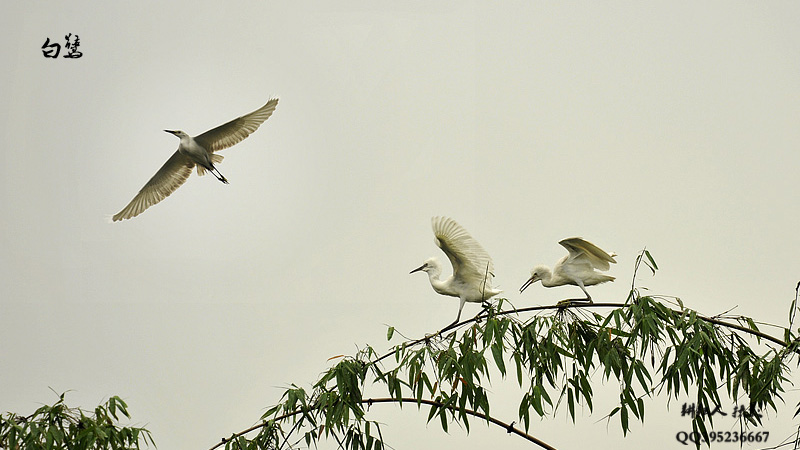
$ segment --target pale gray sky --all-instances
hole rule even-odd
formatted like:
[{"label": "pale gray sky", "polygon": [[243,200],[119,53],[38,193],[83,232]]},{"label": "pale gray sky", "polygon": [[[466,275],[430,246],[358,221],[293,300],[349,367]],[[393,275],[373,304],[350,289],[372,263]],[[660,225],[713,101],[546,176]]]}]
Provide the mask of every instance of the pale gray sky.
[{"label": "pale gray sky", "polygon": [[[605,301],[625,300],[636,254],[646,245],[663,268],[655,278],[643,273],[641,282],[655,293],[679,296],[689,306],[711,315],[738,305],[734,312],[783,325],[800,276],[798,168],[800,160],[800,5],[794,2],[612,2],[596,3],[368,2],[76,2],[17,2],[1,6],[3,69],[0,73],[2,160],[0,179],[2,246],[0,250],[0,410],[26,413],[55,398],[49,390],[74,390],[67,400],[89,408],[113,394],[127,399],[136,423],[149,426],[160,448],[203,449],[254,423],[290,382],[307,386],[330,364],[327,359],[368,343],[385,350],[386,323],[412,337],[436,330],[453,320],[458,301],[435,294],[424,275],[407,273],[430,256],[444,257],[433,243],[430,216],[447,214],[462,224],[493,255],[498,284],[516,306],[548,304],[580,292],[575,288],[544,289],[538,284],[518,294],[534,263],[552,264],[565,252],[556,242],[578,234],[619,255],[615,283],[593,288],[593,297]],[[181,129],[193,135],[262,106],[271,95],[281,97],[276,112],[252,137],[225,152],[220,169],[231,185],[194,175],[176,193],[131,221],[108,223],[175,150],[179,140],[161,130]],[[530,432],[559,448],[676,446],[675,433],[690,426],[679,414],[680,400],[667,413],[663,397],[649,403],[647,421],[623,440],[616,421],[595,423],[612,407],[617,386],[596,387],[606,402],[574,425],[564,415],[535,423]],[[394,448],[485,447],[528,448],[526,443],[475,423],[469,436],[454,428],[447,437],[435,423],[425,427],[426,412],[373,406]],[[47,37],[59,43],[67,33],[80,35],[82,59],[44,59],[40,48]],[[497,418],[516,421],[515,381],[494,379]],[[798,396],[791,391],[786,409],[763,426],[777,441],[795,430],[791,418]],[[721,420],[720,428],[735,429],[733,420]]]}]

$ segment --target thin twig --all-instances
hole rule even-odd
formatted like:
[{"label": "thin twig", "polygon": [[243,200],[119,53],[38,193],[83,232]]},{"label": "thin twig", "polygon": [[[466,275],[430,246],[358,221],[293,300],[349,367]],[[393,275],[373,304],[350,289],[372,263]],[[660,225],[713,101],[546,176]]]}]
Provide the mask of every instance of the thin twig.
[{"label": "thin twig", "polygon": [[[496,312],[493,316],[499,316],[532,311],[555,310],[564,310],[570,308],[627,308],[633,305],[622,303],[593,303],[591,304],[572,304],[545,306],[537,306],[507,311]],[[737,330],[755,336],[759,337],[784,347],[790,345],[784,341],[762,332],[736,324],[698,314],[696,318],[717,325]],[[465,413],[481,418],[504,428],[510,433],[516,434],[546,449],[554,448],[536,438],[503,422],[475,411],[464,409]],[[421,403],[433,406],[444,407],[442,403],[431,400],[408,398],[395,399],[391,398],[381,398],[377,399],[362,399],[361,403],[413,402]],[[459,327],[476,321],[481,318],[481,314],[475,317],[450,326],[430,336],[414,340],[407,344],[405,348],[413,346],[425,341],[429,341],[431,337],[440,335],[450,328]],[[265,426],[267,422],[254,426],[233,435],[214,446],[211,450],[216,449],[230,440]],[[397,353],[401,349],[398,348],[372,361],[369,365],[375,364]],[[275,422],[294,416],[304,411],[294,411],[271,419]],[[684,311],[669,309],[676,314],[684,314]],[[445,406],[454,411],[455,407]],[[794,351],[800,354],[800,349]]]},{"label": "thin twig", "polygon": [[[509,311],[499,311],[493,314],[495,316],[501,316],[532,311],[555,310],[570,308],[626,308],[632,305],[624,303],[592,303],[590,304],[568,304],[560,305],[538,306],[522,308]],[[785,347],[789,346],[789,343],[762,332],[739,325],[702,315],[698,314],[696,317],[707,322],[734,329],[765,339]],[[462,326],[476,321],[481,318],[481,314],[471,319],[466,319],[461,322],[452,324],[433,334],[414,340],[404,346],[407,348],[441,335],[448,330]],[[375,364],[397,353],[401,348],[399,345],[397,348],[370,362],[369,365]],[[683,312],[678,310],[670,309],[675,314],[683,314]],[[799,349],[796,353],[800,353]]]},{"label": "thin twig", "polygon": [[[484,414],[480,412],[465,408],[463,410],[455,406],[445,405],[441,402],[430,400],[404,397],[402,398],[375,398],[363,399],[359,402],[368,404],[381,403],[400,403],[404,402],[422,404],[442,408],[446,408],[452,411],[464,412],[469,415],[483,419],[506,430],[510,434],[515,434],[547,450],[556,450],[556,448],[514,426],[513,423],[509,424]],[[210,450],[215,450],[229,441],[266,426],[266,422],[249,428],[233,435],[227,439],[223,438],[221,442],[210,448]],[[294,411],[271,419],[275,422],[289,418],[302,413],[302,411]]]}]

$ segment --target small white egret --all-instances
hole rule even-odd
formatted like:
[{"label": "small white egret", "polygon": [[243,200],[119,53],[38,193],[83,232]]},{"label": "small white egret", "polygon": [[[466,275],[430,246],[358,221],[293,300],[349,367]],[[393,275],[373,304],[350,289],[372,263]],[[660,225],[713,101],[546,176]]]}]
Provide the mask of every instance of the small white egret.
[{"label": "small white egret", "polygon": [[520,287],[520,293],[533,283],[540,280],[545,287],[551,287],[567,285],[575,285],[581,288],[586,295],[586,299],[573,299],[566,301],[586,301],[592,304],[592,298],[584,287],[615,280],[614,277],[600,273],[595,270],[607,271],[610,267],[609,263],[617,263],[614,259],[615,254],[609,254],[595,245],[579,237],[563,239],[559,243],[567,249],[569,254],[558,261],[551,272],[550,268],[543,265],[536,266],[531,272],[531,277]]},{"label": "small white egret", "polygon": [[471,237],[467,231],[452,219],[445,217],[432,217],[432,225],[435,236],[434,242],[447,256],[451,260],[453,274],[445,280],[439,280],[442,269],[441,265],[435,257],[430,258],[421,266],[409,273],[423,271],[427,273],[433,289],[440,294],[459,298],[460,302],[457,319],[452,324],[458,323],[465,302],[482,302],[503,291],[492,289],[493,264],[489,255],[475,239]]},{"label": "small white egret", "polygon": [[186,181],[195,165],[197,166],[197,172],[201,177],[207,171],[213,174],[217,179],[226,184],[227,180],[214,166],[223,160],[223,156],[214,152],[230,147],[240,142],[258,129],[260,125],[268,119],[276,108],[279,99],[275,98],[269,100],[263,107],[203,133],[193,138],[182,131],[163,130],[180,138],[179,148],[173,155],[144,186],[125,208],[112,217],[114,222],[135,217],[151,206],[157,204],[172,193]]}]

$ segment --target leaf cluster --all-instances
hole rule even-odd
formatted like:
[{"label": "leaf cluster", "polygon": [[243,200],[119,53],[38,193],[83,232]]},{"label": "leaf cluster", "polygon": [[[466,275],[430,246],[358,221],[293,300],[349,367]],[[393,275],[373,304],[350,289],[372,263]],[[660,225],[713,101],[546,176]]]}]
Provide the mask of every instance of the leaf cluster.
[{"label": "leaf cluster", "polygon": [[[302,440],[309,446],[323,437],[334,437],[343,448],[361,449],[384,448],[379,424],[366,419],[365,403],[393,401],[399,405],[410,402],[428,405],[428,421],[437,420],[446,432],[453,422],[469,431],[471,418],[491,419],[490,398],[486,388],[491,382],[492,367],[504,378],[510,369],[522,391],[517,415],[527,432],[532,418],[553,415],[563,403],[573,421],[577,407],[594,408],[594,377],[615,381],[619,390],[619,403],[607,415],[618,417],[623,434],[630,430],[630,418],[644,421],[645,398],[662,392],[672,399],[684,395],[694,396],[698,409],[710,411],[721,403],[720,391],[735,399],[744,395],[755,410],[775,409],[787,382],[788,360],[795,354],[791,347],[770,348],[759,355],[742,336],[748,330],[759,332],[753,321],[745,318],[735,329],[720,324],[721,320],[705,318],[688,309],[675,311],[652,297],[636,297],[629,303],[618,306],[605,315],[587,312],[585,308],[559,307],[537,313],[523,322],[516,315],[490,308],[483,317],[463,329],[399,344],[392,349],[393,363],[389,364],[370,347],[340,361],[323,374],[310,393],[294,385],[283,393],[282,402],[265,412],[259,435],[251,441],[239,435],[226,442],[226,448],[284,448]],[[362,396],[367,383],[384,387],[389,398],[372,399]],[[692,420],[694,429],[704,435],[712,416],[698,415]],[[292,442],[291,434],[301,435]],[[757,422],[756,415],[746,419]],[[389,338],[395,333],[390,327]]]},{"label": "leaf cluster", "polygon": [[72,450],[125,449],[140,449],[142,443],[146,447],[150,444],[155,445],[149,432],[146,428],[132,427],[122,427],[118,424],[120,417],[130,418],[127,405],[120,397],[113,396],[90,412],[77,408],[69,408],[64,401],[65,393],[61,393],[55,404],[42,406],[29,416],[21,416],[11,412],[0,414],[0,449],[19,450],[53,450],[68,449]]},{"label": "leaf cluster", "polygon": [[[499,426],[545,448],[553,448],[527,434],[533,417],[553,416],[563,409],[574,422],[577,408],[595,408],[593,384],[599,380],[618,389],[618,402],[604,415],[617,419],[624,435],[630,430],[632,420],[645,421],[645,398],[663,394],[669,399],[687,396],[694,399],[698,411],[712,411],[722,403],[721,393],[750,405],[752,411],[775,410],[788,382],[789,363],[798,353],[797,337],[787,328],[782,339],[763,334],[752,319],[744,317],[706,317],[684,306],[679,299],[640,295],[634,284],[625,303],[581,305],[574,304],[504,310],[505,299],[489,306],[476,317],[423,339],[402,341],[380,358],[370,345],[350,357],[345,357],[323,374],[309,393],[294,384],[284,392],[280,402],[266,411],[260,424],[220,442],[230,449],[288,449],[303,441],[308,447],[324,438],[334,438],[343,449],[384,449],[380,424],[367,418],[368,407],[374,403],[416,404],[417,408],[427,407],[428,421],[436,421],[447,432],[454,423],[468,431],[474,418]],[[518,416],[510,425],[491,416],[489,387],[493,373],[514,378],[520,389]],[[693,429],[707,440],[713,415],[699,413],[693,417]],[[659,268],[645,249],[637,260],[654,272]],[[366,387],[384,389],[387,397],[364,397]],[[760,415],[740,416],[744,426],[759,423]],[[386,334],[390,342],[397,333],[391,326]],[[254,439],[245,438],[246,432],[260,431]],[[677,303],[677,308],[667,304],[667,299]],[[517,419],[523,429],[513,427]]]}]

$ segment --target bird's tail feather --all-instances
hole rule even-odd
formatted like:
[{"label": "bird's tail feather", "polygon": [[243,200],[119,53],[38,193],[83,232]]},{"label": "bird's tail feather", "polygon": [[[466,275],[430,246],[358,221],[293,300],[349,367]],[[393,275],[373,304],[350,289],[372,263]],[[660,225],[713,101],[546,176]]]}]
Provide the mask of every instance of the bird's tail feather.
[{"label": "bird's tail feather", "polygon": [[[218,164],[222,162],[225,156],[218,154],[215,153],[211,155],[211,160],[212,164]],[[197,172],[199,176],[202,176],[206,174],[207,170],[202,166],[198,164],[197,167]]]}]

